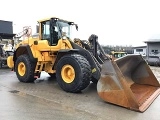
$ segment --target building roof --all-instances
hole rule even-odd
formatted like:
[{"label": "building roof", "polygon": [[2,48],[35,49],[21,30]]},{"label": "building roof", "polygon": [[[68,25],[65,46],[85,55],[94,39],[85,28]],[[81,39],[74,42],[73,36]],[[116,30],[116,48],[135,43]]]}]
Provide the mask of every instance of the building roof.
[{"label": "building roof", "polygon": [[153,35],[149,40],[143,42],[147,43],[151,43],[160,42],[160,34],[155,34],[157,35]]},{"label": "building roof", "polygon": [[12,21],[0,20],[0,21],[5,22],[12,22],[10,23],[14,22]]},{"label": "building roof", "polygon": [[135,48],[147,48],[147,46],[135,46],[137,47],[132,47]]},{"label": "building roof", "polygon": [[160,39],[150,39],[152,40],[144,41],[146,43],[151,43],[160,42]]}]

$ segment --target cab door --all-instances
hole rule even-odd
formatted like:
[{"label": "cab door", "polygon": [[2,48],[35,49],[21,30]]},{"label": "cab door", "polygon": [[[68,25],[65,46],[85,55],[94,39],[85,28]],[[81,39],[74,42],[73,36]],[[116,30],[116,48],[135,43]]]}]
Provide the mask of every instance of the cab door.
[{"label": "cab door", "polygon": [[59,40],[58,35],[58,30],[56,24],[50,22],[52,21],[49,20],[47,21],[42,22],[42,40],[47,40],[50,47],[51,46],[56,46],[58,42],[58,38]]}]

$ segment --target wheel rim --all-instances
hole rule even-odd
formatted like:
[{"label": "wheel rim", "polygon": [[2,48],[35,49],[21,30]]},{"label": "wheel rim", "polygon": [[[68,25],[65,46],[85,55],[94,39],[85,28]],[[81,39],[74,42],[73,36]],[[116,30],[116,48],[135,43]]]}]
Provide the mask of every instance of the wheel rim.
[{"label": "wheel rim", "polygon": [[74,68],[70,65],[65,65],[62,67],[61,74],[62,78],[66,83],[70,83],[74,81],[73,80],[75,79],[75,72]]},{"label": "wheel rim", "polygon": [[24,63],[22,62],[21,61],[18,65],[18,72],[20,76],[24,76],[24,75],[26,71],[26,67]]}]

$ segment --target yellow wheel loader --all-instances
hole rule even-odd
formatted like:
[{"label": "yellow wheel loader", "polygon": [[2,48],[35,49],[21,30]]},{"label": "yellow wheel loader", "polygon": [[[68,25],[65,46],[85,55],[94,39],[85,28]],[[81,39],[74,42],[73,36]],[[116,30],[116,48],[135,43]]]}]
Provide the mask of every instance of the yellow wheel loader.
[{"label": "yellow wheel loader", "polygon": [[91,81],[97,84],[97,90],[99,95],[104,101],[121,106],[134,110],[144,112],[149,106],[160,93],[160,85],[156,78],[147,64],[143,58],[139,55],[128,55],[117,60],[111,60],[109,56],[107,56],[101,46],[98,42],[98,36],[94,35],[91,35],[88,40],[81,40],[77,38],[71,40],[71,32],[74,28],[78,30],[78,25],[73,22],[61,19],[54,17],[38,21],[39,25],[39,32],[38,37],[30,37],[18,44],[15,51],[13,56],[10,56],[7,60],[8,66],[15,71],[19,81],[27,83],[32,82],[39,77],[41,72],[44,71],[52,75],[56,75],[56,79],[59,85],[64,91],[69,92],[75,93],[79,92],[83,90],[89,85]]},{"label": "yellow wheel loader", "polygon": [[115,53],[115,51],[111,51],[110,55],[112,59],[112,60],[116,60],[117,59],[125,56],[126,54],[127,56],[127,52],[120,51],[116,51]]}]

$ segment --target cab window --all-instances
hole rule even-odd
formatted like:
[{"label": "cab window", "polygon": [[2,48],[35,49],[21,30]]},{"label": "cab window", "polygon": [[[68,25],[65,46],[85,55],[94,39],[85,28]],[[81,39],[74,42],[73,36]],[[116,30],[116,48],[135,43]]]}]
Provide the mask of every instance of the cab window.
[{"label": "cab window", "polygon": [[45,40],[50,40],[50,21],[44,21],[46,22],[42,22],[42,39]]}]

